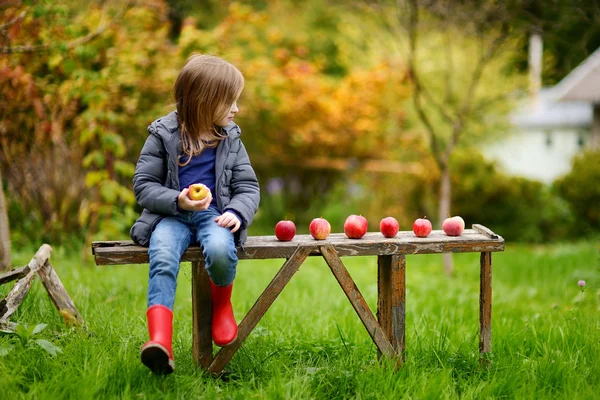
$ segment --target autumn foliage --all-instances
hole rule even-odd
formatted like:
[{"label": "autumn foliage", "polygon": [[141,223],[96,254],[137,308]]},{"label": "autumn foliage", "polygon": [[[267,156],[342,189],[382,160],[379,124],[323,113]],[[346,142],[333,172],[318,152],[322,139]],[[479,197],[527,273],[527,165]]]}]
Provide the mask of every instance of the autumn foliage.
[{"label": "autumn foliage", "polygon": [[[324,196],[341,178],[341,171],[325,169],[319,174],[303,169],[310,160],[380,160],[393,159],[402,153],[404,112],[400,104],[408,95],[404,64],[389,57],[356,59],[357,46],[369,46],[368,42],[345,41],[334,35],[344,21],[338,15],[324,24],[309,13],[295,19],[288,18],[278,2],[260,11],[235,3],[230,6],[226,17],[213,27],[201,30],[192,19],[185,20],[176,38],[172,38],[167,4],[161,0],[138,3],[109,3],[79,8],[45,4],[33,6],[18,5],[2,8],[1,23],[12,22],[7,32],[10,48],[0,59],[0,140],[2,144],[1,164],[11,220],[24,222],[20,230],[25,234],[34,232],[58,243],[66,232],[109,237],[124,236],[137,213],[131,189],[131,179],[139,151],[147,135],[146,125],[172,108],[170,91],[176,73],[191,52],[216,54],[234,63],[245,75],[247,84],[241,102],[239,120],[250,155],[264,183],[273,178],[282,179],[286,184],[306,187]],[[291,208],[301,205],[292,201],[287,205]]]}]

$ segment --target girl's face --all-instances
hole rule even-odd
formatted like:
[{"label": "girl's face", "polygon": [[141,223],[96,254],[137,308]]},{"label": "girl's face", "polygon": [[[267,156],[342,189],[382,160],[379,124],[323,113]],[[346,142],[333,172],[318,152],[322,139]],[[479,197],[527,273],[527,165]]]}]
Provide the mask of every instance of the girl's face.
[{"label": "girl's face", "polygon": [[231,105],[231,106],[227,115],[224,119],[217,121],[216,124],[217,126],[224,127],[232,123],[235,115],[239,110],[237,105],[237,101]]}]

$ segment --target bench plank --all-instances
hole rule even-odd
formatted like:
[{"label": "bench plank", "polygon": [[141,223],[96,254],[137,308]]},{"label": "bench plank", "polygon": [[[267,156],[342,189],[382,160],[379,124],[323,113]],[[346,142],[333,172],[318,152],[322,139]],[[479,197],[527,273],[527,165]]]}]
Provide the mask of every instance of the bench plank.
[{"label": "bench plank", "polygon": [[[498,252],[504,250],[504,239],[490,231],[482,234],[484,226],[478,229],[467,229],[461,236],[455,237],[447,236],[442,230],[435,230],[426,238],[418,238],[410,231],[402,231],[394,238],[387,239],[378,232],[368,232],[362,239],[349,239],[342,233],[331,234],[326,240],[317,241],[309,235],[297,235],[291,242],[281,242],[274,236],[250,236],[244,246],[244,249],[238,248],[238,259],[257,259],[290,258],[298,246],[313,246],[330,244],[334,246],[340,256],[348,256],[432,254],[443,253],[484,252]],[[124,241],[97,241],[92,243],[92,251],[97,265],[140,264],[149,262],[147,248],[140,246],[129,240]],[[191,245],[182,256],[182,261],[195,261],[204,259],[199,245]],[[310,255],[320,255],[319,251],[315,248]],[[490,238],[492,234],[497,238]]]}]

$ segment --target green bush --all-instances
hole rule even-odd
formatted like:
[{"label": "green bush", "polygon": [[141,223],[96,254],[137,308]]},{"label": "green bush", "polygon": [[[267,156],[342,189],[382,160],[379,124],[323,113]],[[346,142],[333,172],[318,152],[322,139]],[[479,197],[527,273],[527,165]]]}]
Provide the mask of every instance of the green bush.
[{"label": "green bush", "polygon": [[574,158],[573,163],[572,170],[554,183],[553,187],[557,194],[567,202],[571,210],[577,221],[577,229],[574,229],[572,233],[577,236],[586,236],[600,232],[600,150],[589,150]]},{"label": "green bush", "polygon": [[297,233],[306,234],[312,218],[323,217],[329,221],[333,232],[342,233],[345,220],[350,214],[360,214],[367,218],[369,225],[369,231],[378,231],[380,219],[391,215],[398,220],[401,230],[411,230],[413,221],[419,216],[424,215],[417,198],[424,193],[421,188],[423,182],[410,174],[380,173],[357,170],[340,171],[293,168],[282,166],[274,174],[273,169],[256,168],[261,186],[261,202],[258,213],[251,228],[251,235],[273,234],[273,228],[280,219],[291,219],[296,223]]},{"label": "green bush", "polygon": [[531,242],[542,242],[566,238],[570,233],[573,220],[573,216],[567,203],[553,192],[550,187],[539,182],[519,177],[508,176],[499,171],[494,163],[485,160],[483,156],[475,151],[462,151],[456,153],[452,160],[452,213],[463,217],[469,226],[473,223],[480,223],[488,227],[508,240]]}]

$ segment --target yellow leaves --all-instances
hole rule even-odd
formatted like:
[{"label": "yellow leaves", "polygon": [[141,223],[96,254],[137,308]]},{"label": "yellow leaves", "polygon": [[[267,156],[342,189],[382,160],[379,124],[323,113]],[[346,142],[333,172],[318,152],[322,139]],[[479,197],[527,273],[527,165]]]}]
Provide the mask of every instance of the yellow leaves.
[{"label": "yellow leaves", "polygon": [[128,178],[133,178],[133,177],[135,170],[135,166],[133,163],[122,161],[116,161],[114,165],[115,171],[120,175],[123,177]]},{"label": "yellow leaves", "polygon": [[354,129],[360,134],[361,133],[367,133],[372,132],[376,129],[378,128],[377,123],[374,118],[362,117],[358,117],[360,118],[357,118],[353,125]]},{"label": "yellow leaves", "polygon": [[49,56],[47,64],[50,69],[54,69],[58,67],[62,62],[64,58],[62,54],[60,53],[56,53]]},{"label": "yellow leaves", "polygon": [[135,200],[133,194],[129,188],[118,183],[117,181],[109,179],[108,171],[105,170],[101,171],[91,171],[86,174],[85,179],[86,186],[89,188],[97,188],[99,191],[101,199],[104,204],[114,204],[118,201],[121,201],[127,204],[133,204]]},{"label": "yellow leaves", "polygon": [[[103,152],[97,150],[92,151],[83,158],[82,165],[85,168],[89,168],[93,166],[98,168],[102,168],[105,166],[106,162]],[[87,186],[92,186],[99,181],[97,176],[89,176],[90,181],[86,181]]]},{"label": "yellow leaves", "polygon": [[[397,133],[390,135],[390,127],[396,131],[400,129],[399,123],[404,115],[396,111],[407,95],[402,69],[385,62],[379,63],[368,69],[356,68],[343,78],[333,78],[323,73],[320,64],[298,58],[294,52],[282,47],[275,47],[271,59],[264,57],[247,61],[242,68],[247,80],[244,102],[243,123],[260,126],[261,135],[267,135],[266,143],[270,142],[267,153],[279,154],[287,157],[308,152],[314,155],[371,157],[380,158],[394,151],[393,147],[377,146],[389,142],[388,137],[397,137]],[[270,116],[276,123],[272,125],[252,121],[254,115]],[[300,45],[301,53],[307,49]]]},{"label": "yellow leaves", "polygon": [[[147,135],[145,128],[153,119],[170,110],[172,84],[185,59],[193,52],[221,55],[239,68],[246,77],[246,86],[240,105],[239,122],[253,151],[270,158],[310,154],[316,157],[385,157],[394,151],[391,138],[398,137],[403,116],[400,105],[407,93],[400,68],[388,65],[362,48],[360,29],[347,27],[350,39],[341,37],[336,29],[344,19],[323,18],[321,11],[305,6],[294,6],[295,15],[284,2],[269,2],[259,11],[238,2],[231,3],[226,17],[212,29],[199,29],[192,19],[185,20],[176,43],[169,36],[166,1],[150,0],[132,4],[123,17],[97,38],[71,50],[63,44],[93,31],[123,6],[122,2],[109,0],[105,3],[69,6],[61,19],[71,24],[29,18],[8,37],[15,43],[40,43],[48,37],[58,43],[49,52],[33,57],[22,55],[0,60],[0,105],[15,119],[1,122],[9,138],[3,146],[10,159],[22,160],[23,176],[35,176],[36,157],[28,152],[32,147],[46,152],[52,145],[67,147],[64,159],[54,158],[60,171],[67,171],[66,165],[76,165],[76,194],[64,193],[57,189],[55,195],[81,207],[78,224],[119,230],[131,222],[134,200],[130,187],[136,159]],[[101,225],[116,215],[121,219],[120,226]],[[38,203],[29,200],[24,206],[39,214]],[[79,198],[86,187],[84,202]]]},{"label": "yellow leaves", "polygon": [[217,47],[219,34],[214,34],[212,35],[206,32],[198,30],[196,27],[190,24],[185,24],[179,37],[179,44],[178,49],[179,57],[183,62],[192,52],[209,53],[214,53]]},{"label": "yellow leaves", "polygon": [[285,63],[289,60],[290,54],[289,50],[284,48],[279,48],[275,49],[274,54],[275,59],[281,63]]},{"label": "yellow leaves", "polygon": [[279,45],[283,39],[283,35],[281,31],[276,27],[270,27],[267,31],[267,37],[266,35],[268,42],[272,45]]},{"label": "yellow leaves", "polygon": [[98,171],[91,171],[86,174],[85,181],[86,186],[89,188],[96,186],[103,181],[107,180],[109,177],[108,175],[108,171],[104,170],[100,170]]}]

